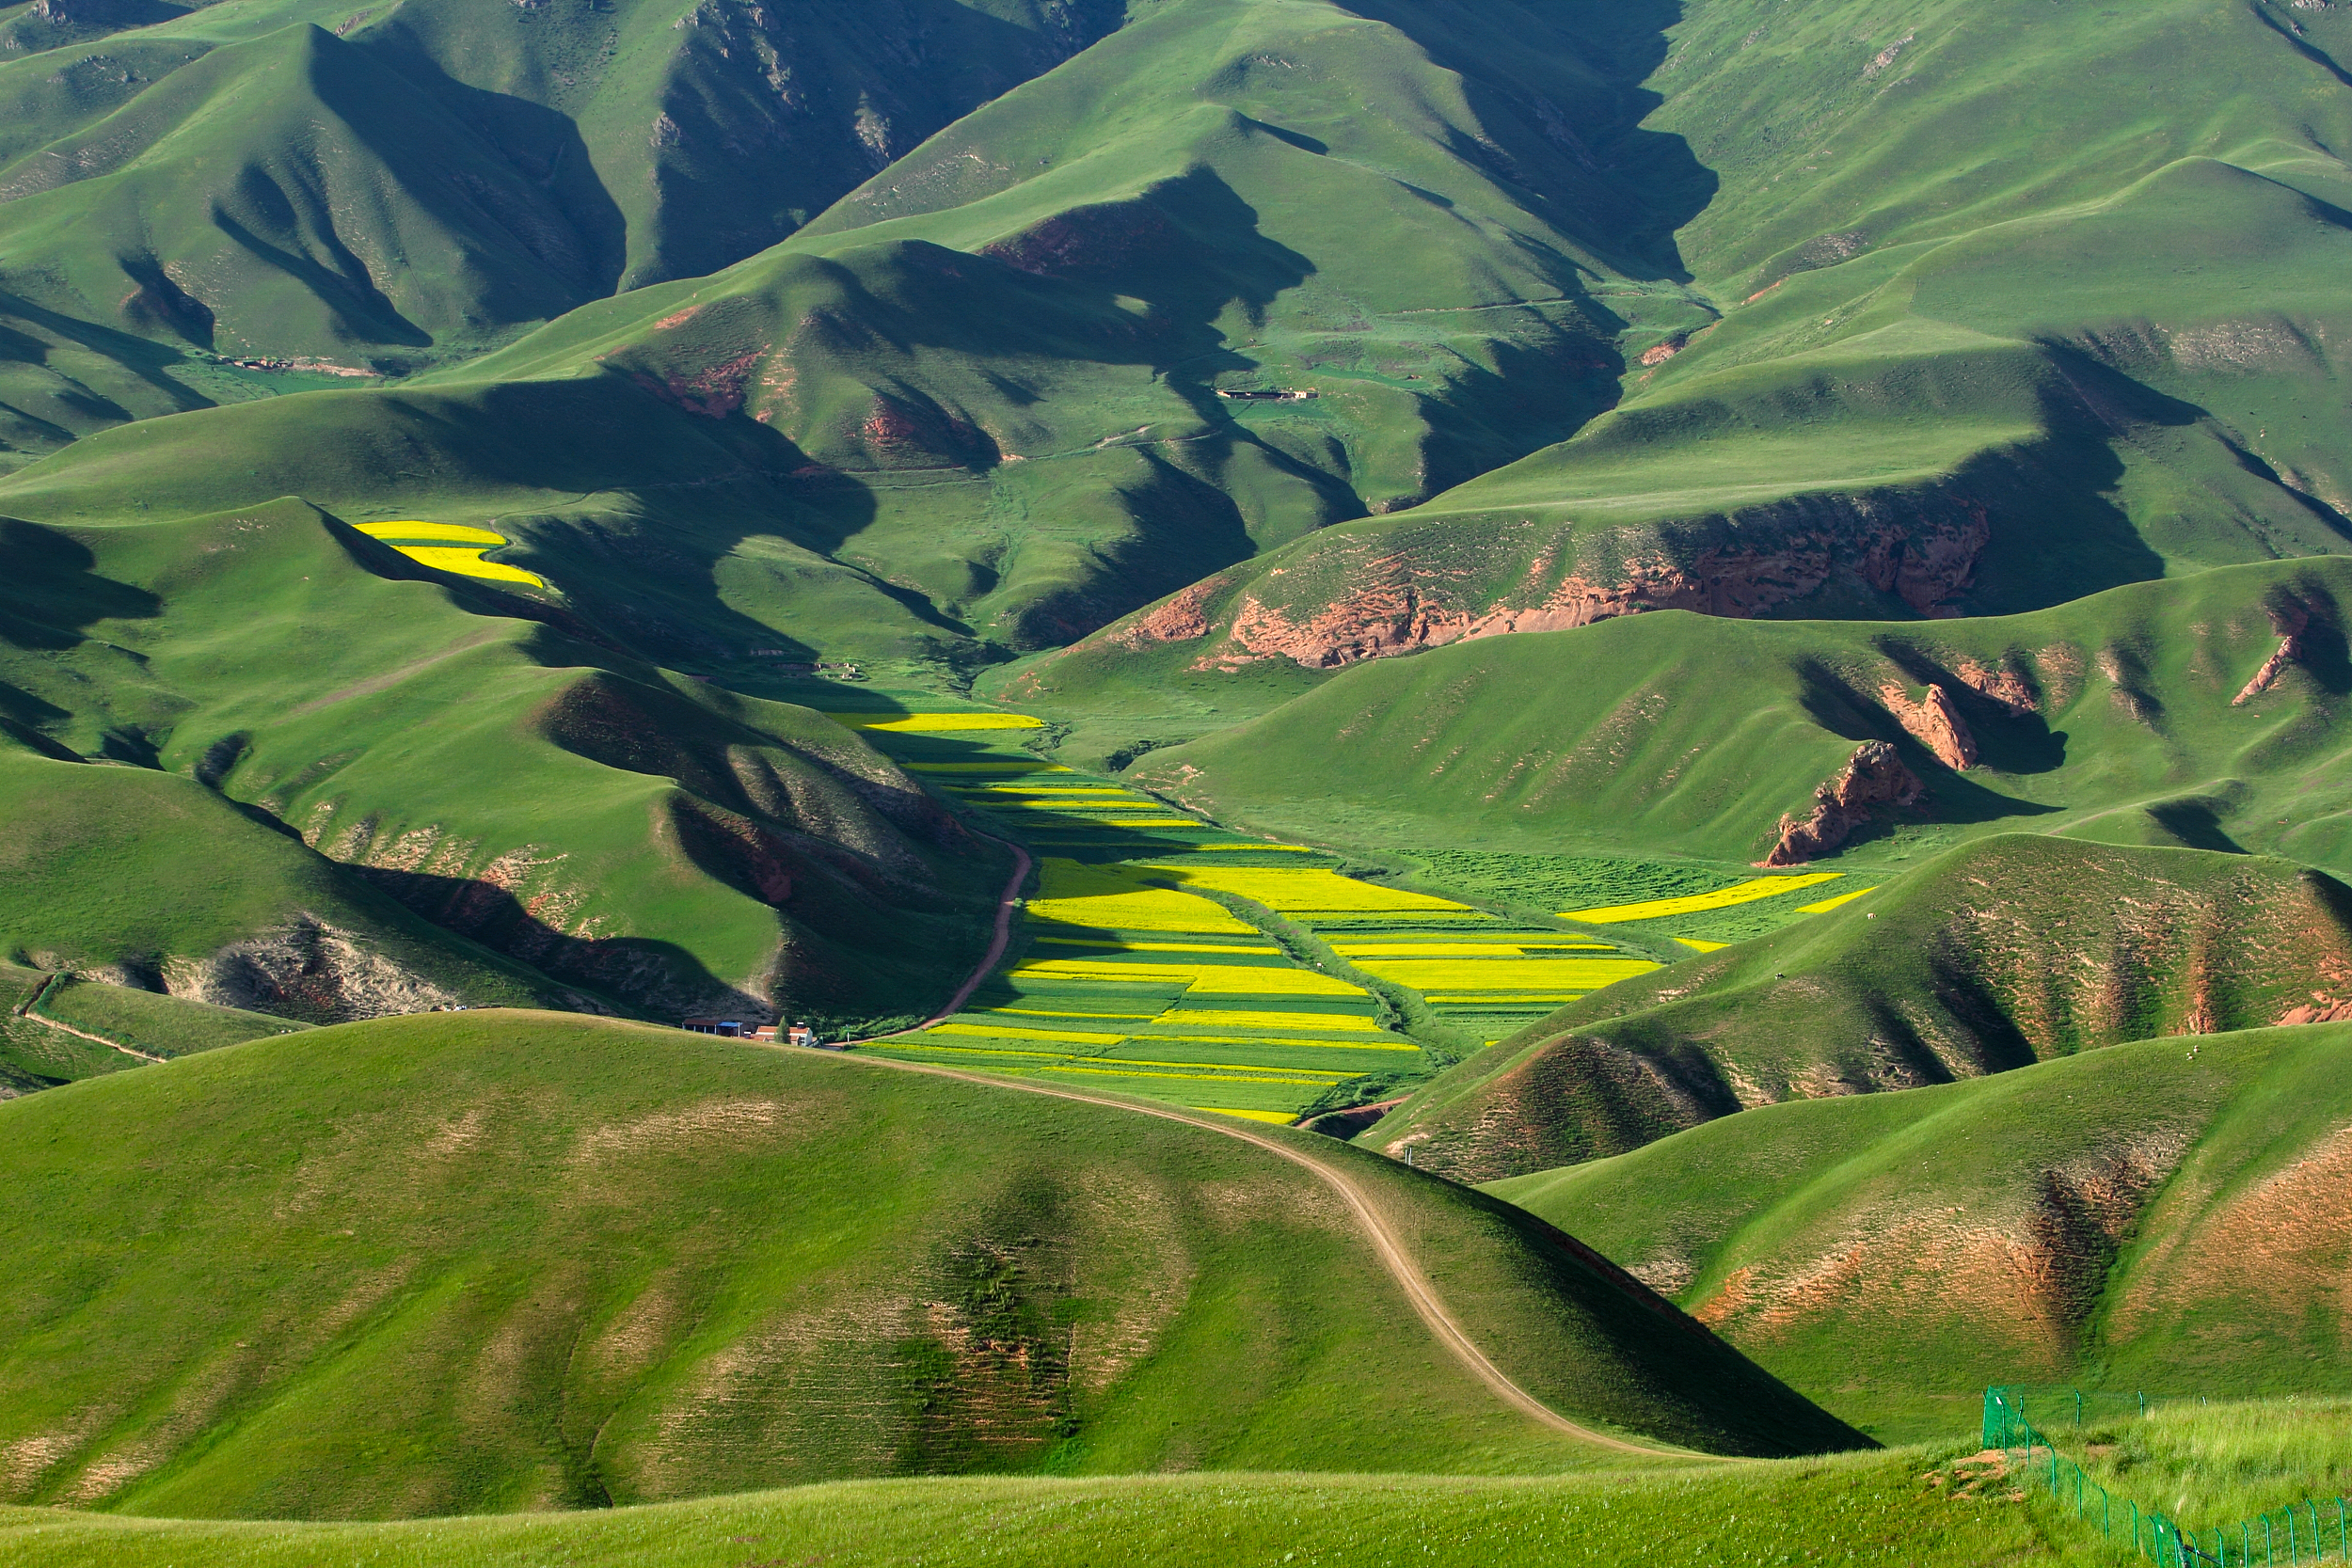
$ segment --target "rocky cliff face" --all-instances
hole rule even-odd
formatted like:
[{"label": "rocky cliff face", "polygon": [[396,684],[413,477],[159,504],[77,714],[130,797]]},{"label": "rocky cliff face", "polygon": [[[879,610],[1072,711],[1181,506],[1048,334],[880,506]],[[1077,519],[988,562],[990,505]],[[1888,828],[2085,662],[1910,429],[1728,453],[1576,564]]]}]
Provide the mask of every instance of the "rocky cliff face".
[{"label": "rocky cliff face", "polygon": [[1782,868],[1803,863],[1841,847],[1856,829],[1871,820],[1870,806],[1905,807],[1917,801],[1925,788],[1888,742],[1865,741],[1836,775],[1817,788],[1814,810],[1806,818],[1782,817],[1779,842],[1760,865]]},{"label": "rocky cliff face", "polygon": [[1946,614],[1967,588],[1992,532],[1985,507],[1963,496],[1932,496],[1898,505],[1858,497],[1810,498],[1708,520],[1596,532],[1572,522],[1548,523],[1497,515],[1422,519],[1410,512],[1327,530],[1247,567],[1206,580],[1121,621],[1079,645],[1138,650],[1169,643],[1200,643],[1193,669],[1232,670],[1276,658],[1320,671],[1491,635],[1571,629],[1614,617],[1662,609],[1747,619],[1799,602],[1839,583],[1895,597],[1921,615]]}]

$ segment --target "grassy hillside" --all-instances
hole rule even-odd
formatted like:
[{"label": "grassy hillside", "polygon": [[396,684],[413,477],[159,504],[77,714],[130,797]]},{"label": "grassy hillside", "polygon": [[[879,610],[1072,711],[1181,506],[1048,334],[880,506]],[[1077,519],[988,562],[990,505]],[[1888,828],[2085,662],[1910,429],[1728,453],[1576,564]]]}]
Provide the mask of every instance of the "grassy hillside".
[{"label": "grassy hillside", "polygon": [[1013,0],[796,8],[790,18],[760,8],[640,0],[592,8],[485,8],[460,0],[417,0],[359,12],[316,0],[218,0],[207,6],[85,4],[22,8],[4,24],[11,59],[0,58],[2,293],[85,324],[213,354],[396,371],[464,356],[614,290],[709,271],[771,245],[938,127],[1088,43],[1119,22],[1116,7]]},{"label": "grassy hillside", "polygon": [[865,1482],[557,1517],[487,1518],[374,1525],[264,1525],[167,1523],[0,1508],[0,1563],[65,1568],[102,1563],[139,1568],[201,1560],[230,1568],[288,1568],[379,1553],[420,1568],[515,1568],[567,1556],[627,1567],[730,1568],[772,1560],[853,1564],[970,1562],[1077,1568],[1105,1560],[1154,1564],[1200,1561],[1206,1542],[1219,1562],[1267,1568],[1301,1561],[1379,1568],[1406,1557],[1422,1563],[1546,1568],[1566,1553],[1605,1564],[1658,1561],[1662,1551],[1773,1550],[1797,1560],[1834,1542],[1841,1561],[1966,1565],[2019,1555],[2051,1564],[2110,1560],[2050,1553],[2045,1542],[2065,1538],[1997,1496],[1953,1503],[1921,1485],[1919,1451],[1818,1461],[1679,1470],[1664,1475],[1610,1472],[1526,1479],[1269,1476],[1158,1477],[1075,1481],[981,1480]]},{"label": "grassy hillside", "polygon": [[2352,888],[2283,861],[2185,850],[2097,847],[2041,836],[2009,834],[1955,849],[1889,886],[1763,937],[1611,986],[1567,1006],[1437,1079],[1366,1136],[1380,1148],[1467,1180],[1492,1180],[1626,1150],[1707,1119],[1788,1100],[1840,1097],[1971,1078],[2129,1041],[2352,1016]]},{"label": "grassy hillside", "polygon": [[[1311,1172],[1209,1129],[804,1053],[755,1049],[648,1027],[516,1012],[388,1020],[242,1046],[8,1103],[0,1156],[24,1201],[5,1223],[16,1270],[0,1372],[10,1496],[148,1513],[361,1517],[627,1502],[858,1475],[1023,1470],[1554,1468],[1607,1453],[1519,1418],[1433,1343],[1344,1205]],[[1277,1132],[1345,1166],[1495,1361],[1565,1413],[1618,1430],[1746,1452],[1838,1445],[1842,1432],[1555,1232],[1502,1205],[1326,1140]],[[156,1180],[159,1168],[210,1173],[200,1186]]]},{"label": "grassy hillside", "polygon": [[2341,1297],[2347,1235],[2342,1196],[2352,1130],[2352,1028],[2329,1024],[2123,1045],[1975,1081],[1890,1094],[1769,1104],[1611,1159],[1500,1182],[1494,1190],[1583,1235],[1681,1302],[1782,1376],[1886,1435],[1953,1429],[1990,1382],[2076,1381],[2087,1386],[2214,1395],[2352,1392],[2352,1358]]},{"label": "grassy hillside", "polygon": [[1450,849],[1683,855],[1740,863],[1762,860],[1864,742],[1885,742],[1925,791],[1916,802],[1870,804],[1842,842],[1802,858],[1856,869],[1928,853],[1976,833],[2027,829],[2112,842],[2268,851],[2352,874],[2345,695],[2352,692],[2342,607],[2352,600],[2352,563],[2331,559],[2236,567],[2121,589],[2032,615],[1925,623],[1755,623],[1670,612],[1625,618],[1573,631],[1486,641],[1354,669],[1247,724],[1141,758],[1131,776],[1223,818],[1327,842]]},{"label": "grassy hillside", "polygon": [[599,639],[550,594],[439,572],[304,504],[289,501],[192,519],[68,531],[1,522],[21,569],[0,594],[9,752],[0,757],[20,872],[0,894],[0,932],[51,967],[127,966],[148,985],[326,1022],[461,1000],[691,1013],[718,1008],[843,1022],[914,1012],[946,995],[980,954],[1003,851],[971,836],[898,770],[845,729],[806,709],[743,697],[648,666]]},{"label": "grassy hillside", "polygon": [[306,1027],[282,1018],[151,992],[106,978],[27,969],[0,958],[0,1100],[142,1065]]},{"label": "grassy hillside", "polygon": [[[1626,344],[1623,398],[1566,440],[1410,508],[1312,535],[1103,634],[1080,657],[1039,671],[1031,701],[1087,681],[1089,659],[1161,673],[1287,662],[1316,669],[1502,631],[1557,629],[1645,607],[1740,615],[2001,613],[2044,605],[2125,581],[2215,565],[2352,548],[2352,479],[2341,469],[2347,417],[2329,347],[2344,336],[2346,166],[2335,155],[2352,103],[2341,67],[2352,32],[2342,12],[2165,0],[2112,14],[2033,3],[1772,7],[1755,0],[1568,8],[1598,40],[1646,70],[1640,141],[1611,150],[1620,168],[1659,149],[1705,169],[1706,205],[1676,229],[1677,262],[1707,317]],[[2150,99],[2143,84],[2186,62],[2183,99]]]},{"label": "grassy hillside", "polygon": [[[1136,605],[1328,522],[1416,499],[1567,435],[1615,398],[1620,337],[1704,319],[1671,275],[1665,230],[1695,207],[1699,171],[1632,179],[1605,168],[1586,145],[1631,135],[1629,66],[1549,13],[1421,7],[1357,15],[1318,0],[1168,3],[929,141],[771,249],[706,279],[648,288],[573,312],[429,393],[366,392],[206,413],[175,428],[114,431],[28,474],[6,503],[40,519],[116,515],[175,489],[229,507],[296,493],[329,508],[473,522],[509,515],[556,581],[591,578],[622,550],[706,601],[676,645],[707,658],[763,628],[825,655],[984,657],[1068,641]],[[1249,405],[1218,392],[1311,385],[1313,402]],[[1378,261],[1354,242],[1373,227],[1400,237]],[[323,53],[363,55],[382,23]]]}]

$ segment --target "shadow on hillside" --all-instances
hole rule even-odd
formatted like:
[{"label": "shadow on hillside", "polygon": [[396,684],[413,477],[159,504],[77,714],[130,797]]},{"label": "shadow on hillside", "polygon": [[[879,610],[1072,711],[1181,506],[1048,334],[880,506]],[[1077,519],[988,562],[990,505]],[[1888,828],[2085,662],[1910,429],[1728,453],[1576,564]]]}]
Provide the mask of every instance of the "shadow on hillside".
[{"label": "shadow on hillside", "polygon": [[655,1017],[683,1017],[707,1010],[750,1010],[764,1020],[765,1006],[711,974],[691,952],[672,942],[637,937],[586,938],[573,936],[538,919],[513,893],[485,880],[355,864],[346,868],[431,925],[468,939],[557,981],[583,986]]},{"label": "shadow on hillside", "polygon": [[148,591],[95,574],[96,556],[68,534],[20,519],[0,517],[0,562],[7,562],[7,573],[0,577],[0,640],[24,650],[61,651],[83,643],[88,626],[108,620],[151,620],[162,612],[162,599]]},{"label": "shadow on hillside", "polygon": [[[1676,234],[1711,203],[1721,182],[1679,135],[1643,129],[1642,121],[1665,100],[1643,85],[1668,57],[1668,31],[1684,17],[1682,0],[1615,0],[1568,19],[1514,7],[1507,17],[1492,15],[1466,0],[1354,0],[1350,8],[1399,29],[1441,67],[1456,73],[1486,142],[1452,148],[1455,155],[1492,173],[1503,189],[1529,192],[1528,211],[1564,230],[1628,276],[1690,282]],[[1532,25],[1552,34],[1549,50],[1518,31]],[[1573,55],[1582,71],[1548,65],[1562,54]]]}]

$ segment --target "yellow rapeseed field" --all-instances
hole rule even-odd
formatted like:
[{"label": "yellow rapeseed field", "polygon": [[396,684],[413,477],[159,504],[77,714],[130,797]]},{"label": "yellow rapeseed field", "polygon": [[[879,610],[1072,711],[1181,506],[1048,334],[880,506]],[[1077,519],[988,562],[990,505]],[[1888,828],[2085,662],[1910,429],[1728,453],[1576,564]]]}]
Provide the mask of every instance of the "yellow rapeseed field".
[{"label": "yellow rapeseed field", "polygon": [[1663,967],[1648,959],[1538,958],[1534,959],[1433,960],[1361,960],[1359,966],[1373,974],[1422,992],[1561,990],[1590,990]]},{"label": "yellow rapeseed field", "polygon": [[969,731],[995,731],[1042,728],[1042,721],[1028,715],[976,711],[972,712],[891,713],[830,712],[826,716],[848,728],[896,733],[941,733]]},{"label": "yellow rapeseed field", "polygon": [[1380,1025],[1371,1017],[1355,1015],[1179,1007],[1153,1020],[1155,1026],[1307,1031],[1380,1032]]},{"label": "yellow rapeseed field", "polygon": [[1835,879],[1843,874],[1831,872],[1748,879],[1707,894],[1566,911],[1562,918],[1602,924],[1623,924],[1727,908],[1775,896]]},{"label": "yellow rapeseed field", "polygon": [[482,547],[459,546],[395,546],[399,553],[430,568],[466,577],[499,581],[513,581],[545,588],[545,580],[532,572],[514,566],[484,561]]},{"label": "yellow rapeseed field", "polygon": [[1827,912],[1876,891],[1876,885],[1863,888],[1799,908],[1798,913],[1812,914]]},{"label": "yellow rapeseed field", "polygon": [[1155,863],[1138,867],[1140,874],[1247,898],[1281,912],[1314,912],[1470,911],[1468,906],[1425,895],[1370,884],[1321,868],[1199,866]]},{"label": "yellow rapeseed field", "polygon": [[410,520],[356,524],[357,531],[380,540],[434,541],[498,546],[508,542],[502,534],[477,527]]},{"label": "yellow rapeseed field", "polygon": [[1063,858],[1045,858],[1041,863],[1040,895],[1027,902],[1027,912],[1034,921],[1116,930],[1256,936],[1260,933],[1210,900],[1168,889],[1143,885],[1115,871]]},{"label": "yellow rapeseed field", "polygon": [[1120,939],[1086,939],[1048,936],[1041,936],[1035,940],[1041,945],[1067,946],[1105,950],[1147,952],[1185,952],[1228,955],[1279,956],[1281,950],[1277,946],[1158,942]]}]

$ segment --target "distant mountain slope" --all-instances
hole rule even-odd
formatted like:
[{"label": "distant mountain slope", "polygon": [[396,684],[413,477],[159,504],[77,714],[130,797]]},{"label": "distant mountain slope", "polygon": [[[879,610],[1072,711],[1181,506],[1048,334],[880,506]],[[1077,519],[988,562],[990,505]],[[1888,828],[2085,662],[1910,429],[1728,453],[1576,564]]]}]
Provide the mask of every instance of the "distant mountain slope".
[{"label": "distant mountain slope", "polygon": [[1905,876],[1900,882],[1773,934],[1601,990],[1468,1061],[1420,1091],[1363,1136],[1373,1146],[1468,1180],[1492,1180],[1633,1148],[1686,1126],[1786,1100],[1847,1096],[1970,1078],[2137,1039],[2352,1017],[2352,888],[2280,861],[2189,850],[2094,846],[2030,834],[1973,842]]},{"label": "distant mountain slope", "polygon": [[[1784,8],[1707,0],[1687,6],[1613,8],[1663,24],[1672,49],[1649,74],[1643,135],[1679,142],[1715,182],[1707,207],[1676,230],[1680,257],[1719,320],[1628,343],[1624,400],[1566,440],[1394,516],[1350,522],[1218,577],[1096,638],[1104,657],[1138,657],[1161,647],[1205,670],[1280,659],[1317,669],[1497,632],[1567,627],[1647,606],[1733,615],[2001,613],[2044,605],[2132,579],[2231,562],[2352,549],[2352,415],[2338,388],[2338,349],[2351,328],[2352,173],[2334,152],[2352,132],[2352,12],[2174,0],[2105,12],[2019,0],[1898,8],[1851,3]],[[2186,80],[2196,107],[2144,90],[2153,80]]]},{"label": "distant mountain slope", "polygon": [[[1705,201],[1705,174],[1632,126],[1640,70],[1544,12],[1424,5],[1361,16],[1323,1],[1168,3],[932,139],[774,248],[708,278],[640,290],[584,309],[423,388],[210,415],[194,426],[112,432],[26,475],[7,504],[31,516],[97,516],[171,485],[217,508],[297,493],[333,510],[389,507],[451,519],[522,514],[521,531],[554,553],[584,533],[650,550],[708,510],[701,486],[743,483],[733,540],[760,540],[719,570],[761,575],[759,619],[824,653],[978,658],[1064,642],[1163,593],[1371,506],[1403,504],[1569,435],[1616,397],[1624,335],[1696,325],[1706,314],[1677,280],[1669,230]],[[649,428],[655,398],[686,414],[691,438],[588,444],[579,426]],[[867,578],[851,615],[802,596],[846,575]],[[310,40],[320,56],[373,58],[358,33],[346,48]],[[1250,402],[1222,392],[1316,390],[1313,400]]]},{"label": "distant mountain slope", "polygon": [[[147,985],[327,1022],[463,1000],[619,1006],[669,1017],[714,1009],[844,1022],[914,1013],[946,995],[980,953],[1004,852],[971,836],[895,767],[843,728],[805,709],[740,697],[673,675],[598,641],[548,595],[442,575],[303,503],[287,501],[195,518],[68,531],[0,521],[13,570],[0,595],[0,725],[16,748],[1,770],[19,871],[0,882],[0,933],[51,968],[119,967]],[[256,958],[291,942],[293,970],[384,967],[385,995],[322,972],[323,1000],[239,988]]]},{"label": "distant mountain slope", "polygon": [[[1091,0],[897,0],[760,6],[734,0],[648,0],[511,7],[434,0],[359,8],[313,0],[219,0],[206,7],[53,0],[0,23],[0,299],[197,354],[332,361],[360,372],[459,359],[580,303],[632,286],[710,271],[773,244],[890,160],[977,103],[1083,47],[1120,21],[1116,8]],[[0,432],[12,450],[40,451],[89,426],[56,420]],[[22,372],[0,376],[0,397],[40,394]],[[131,404],[116,419],[167,411]]]},{"label": "distant mountain slope", "polygon": [[[7,1496],[183,1516],[373,1517],[592,1506],[872,1475],[1043,1470],[1454,1468],[1474,1454],[1551,1470],[1606,1452],[1528,1422],[1436,1345],[1346,1205],[1310,1170],[1213,1131],[1107,1108],[624,1024],[506,1012],[386,1021],[253,1044],[0,1105],[0,1165],[21,1200],[0,1216],[15,1282],[0,1310],[0,1425]],[[1496,1361],[1572,1417],[1719,1450],[1771,1453],[1846,1445],[1852,1436],[1577,1245],[1508,1207],[1326,1142],[1315,1154],[1343,1165]],[[158,1164],[206,1180],[157,1181]]]},{"label": "distant mountain slope", "polygon": [[1499,1183],[1493,1190],[1586,1238],[1677,1299],[1781,1376],[1893,1440],[1958,1430],[1989,1383],[2010,1380],[2228,1395],[2339,1392],[2352,1386],[2352,1347],[2344,1337],[2345,1189],[2352,1163],[2352,1026],[2338,1024],[2123,1045],[1976,1082],[1886,1095],[1769,1105],[1612,1159]]},{"label": "distant mountain slope", "polygon": [[[2099,840],[2266,850],[2352,876],[2352,673],[2344,641],[2352,561],[2328,559],[2235,567],[2123,588],[2032,615],[1921,623],[1756,623],[1670,612],[1627,617],[1575,631],[1493,639],[1351,669],[1251,721],[1139,760],[1134,778],[1221,817],[1327,841],[1555,852],[1568,847],[1782,863],[1918,852],[1972,833],[2029,828]],[[1106,672],[1094,702],[1139,686],[1137,673]]]}]

